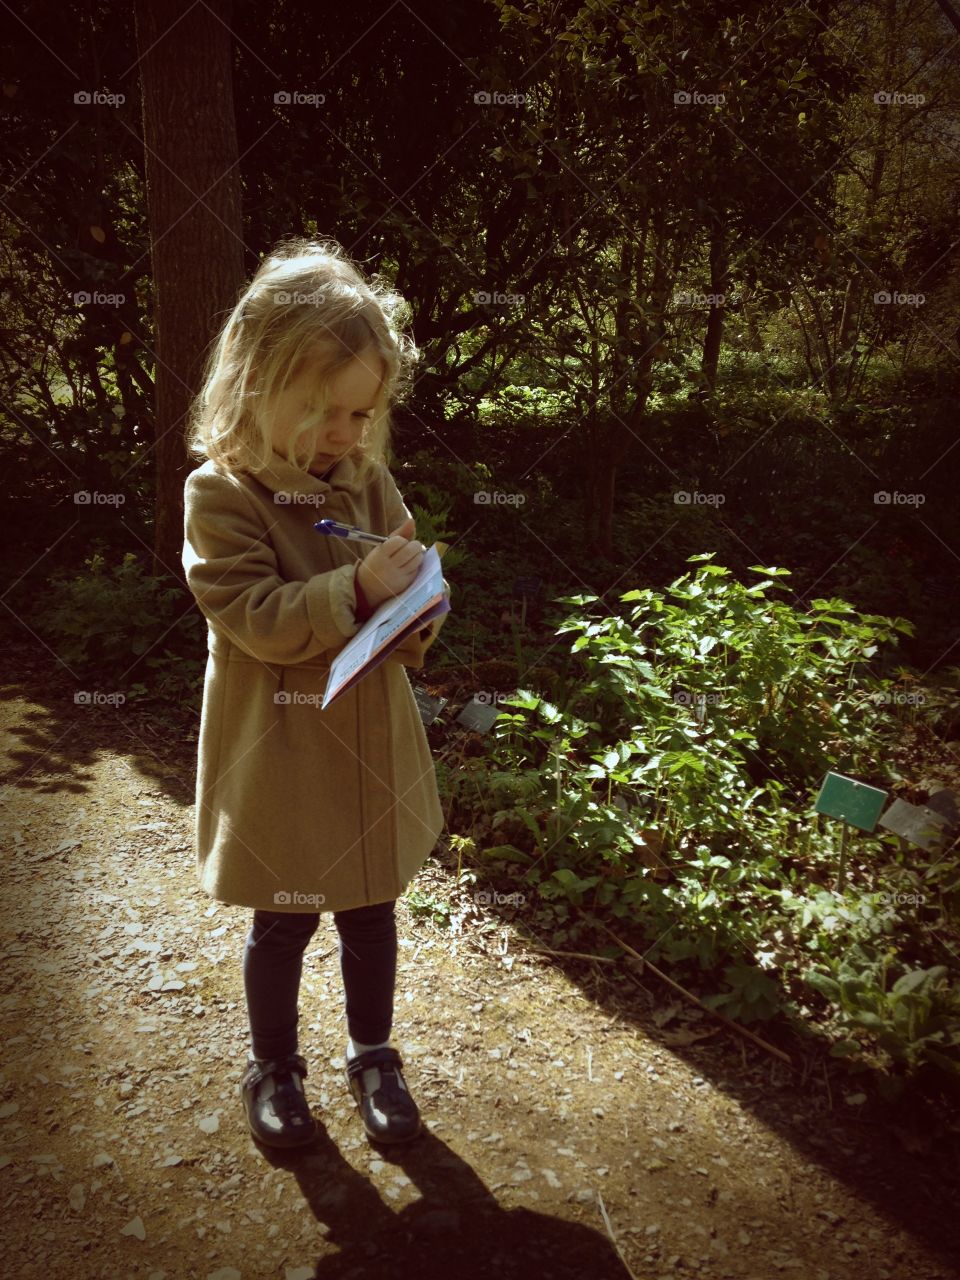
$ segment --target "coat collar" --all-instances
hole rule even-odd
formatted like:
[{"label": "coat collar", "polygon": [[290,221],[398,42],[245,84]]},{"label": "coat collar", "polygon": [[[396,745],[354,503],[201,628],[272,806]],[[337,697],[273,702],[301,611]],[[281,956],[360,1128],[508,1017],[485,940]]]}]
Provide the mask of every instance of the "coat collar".
[{"label": "coat collar", "polygon": [[324,479],[312,474],[302,472],[290,463],[279,453],[273,450],[269,463],[264,469],[251,473],[252,477],[275,493],[280,492],[314,493],[325,495],[338,492],[346,492],[355,496],[359,494],[363,486],[357,474],[358,451],[354,449],[343,457],[326,473]]}]

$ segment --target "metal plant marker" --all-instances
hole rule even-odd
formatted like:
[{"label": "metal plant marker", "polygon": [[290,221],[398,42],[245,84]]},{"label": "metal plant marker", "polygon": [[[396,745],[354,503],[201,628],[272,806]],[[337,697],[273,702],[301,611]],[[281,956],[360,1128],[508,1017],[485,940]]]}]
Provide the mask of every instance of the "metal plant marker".
[{"label": "metal plant marker", "polygon": [[496,705],[484,702],[478,702],[475,697],[471,702],[467,703],[456,718],[456,723],[480,733],[488,731],[500,713],[500,709]]},{"label": "metal plant marker", "polygon": [[[521,600],[521,614],[520,619],[522,627],[526,625],[528,599],[532,604],[539,604],[539,597],[542,585],[542,578],[530,575],[515,578],[512,590],[512,596]],[[511,615],[513,609],[511,604]]]},{"label": "metal plant marker", "polygon": [[828,772],[825,776],[815,804],[815,812],[839,819],[842,823],[837,882],[837,890],[841,892],[844,884],[847,841],[849,825],[867,832],[873,832],[888,795],[887,791],[839,774]]},{"label": "metal plant marker", "polygon": [[960,828],[960,805],[957,793],[949,788],[943,788],[929,794],[926,807],[944,816],[950,829]]},{"label": "metal plant marker", "polygon": [[927,852],[937,851],[945,845],[950,826],[946,817],[926,805],[915,805],[898,797],[880,819],[880,825]]},{"label": "metal plant marker", "polygon": [[539,594],[542,584],[542,579],[536,576],[529,575],[525,576],[520,576],[515,579],[512,590],[513,595],[519,597],[527,597],[534,598]]},{"label": "metal plant marker", "polygon": [[433,697],[417,685],[413,688],[414,696],[424,726],[428,726],[436,720],[440,712],[447,703],[448,699],[441,697]]}]

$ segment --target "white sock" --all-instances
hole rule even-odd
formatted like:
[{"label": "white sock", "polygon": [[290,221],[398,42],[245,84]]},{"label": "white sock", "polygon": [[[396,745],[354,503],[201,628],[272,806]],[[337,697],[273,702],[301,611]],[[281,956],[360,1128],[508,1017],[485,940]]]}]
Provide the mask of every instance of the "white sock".
[{"label": "white sock", "polygon": [[[389,1040],[378,1044],[367,1044],[356,1042],[350,1036],[347,1047],[347,1060],[353,1058],[371,1049],[390,1046]],[[365,1070],[362,1074],[363,1089],[368,1092],[374,1092],[380,1087],[381,1079],[381,1074],[378,1067],[372,1067]]]}]

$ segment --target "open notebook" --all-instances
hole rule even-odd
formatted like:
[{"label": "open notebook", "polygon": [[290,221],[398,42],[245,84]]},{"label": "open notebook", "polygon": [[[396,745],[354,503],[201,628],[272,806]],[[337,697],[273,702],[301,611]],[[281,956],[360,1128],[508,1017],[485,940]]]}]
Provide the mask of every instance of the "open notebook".
[{"label": "open notebook", "polygon": [[387,658],[411,632],[421,629],[432,619],[449,611],[450,603],[444,592],[439,546],[446,546],[435,543],[425,551],[417,576],[402,593],[383,602],[339,652],[331,665],[321,709],[325,708]]}]

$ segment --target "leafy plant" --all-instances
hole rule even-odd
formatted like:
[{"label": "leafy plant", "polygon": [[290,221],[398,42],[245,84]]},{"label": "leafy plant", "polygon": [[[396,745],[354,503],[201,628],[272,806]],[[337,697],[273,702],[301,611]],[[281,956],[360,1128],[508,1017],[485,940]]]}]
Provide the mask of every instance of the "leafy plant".
[{"label": "leafy plant", "polygon": [[[894,687],[911,682],[902,668],[894,681],[875,673],[910,622],[860,613],[842,599],[817,599],[804,610],[772,597],[787,571],[753,565],[758,582],[741,584],[708,553],[689,557],[697,567],[661,593],[635,589],[619,597],[628,612],[607,610],[597,596],[562,597],[577,610],[561,621],[556,634],[572,636],[569,667],[546,695],[525,687],[506,699],[490,734],[488,755],[444,776],[454,811],[469,814],[478,847],[536,892],[539,903],[571,934],[603,912],[642,933],[646,955],[718,974],[723,988],[704,997],[706,1004],[748,1023],[783,1013],[796,1019],[812,956],[858,955],[856,948],[888,947],[893,939],[919,956],[933,949],[920,915],[897,908],[899,890],[936,890],[941,915],[960,897],[955,864],[944,858],[935,884],[905,865],[896,843],[876,837],[887,858],[881,882],[898,892],[882,895],[851,884],[835,893],[836,831],[813,824],[812,796],[827,768],[882,775],[876,756],[896,721]],[[883,1047],[908,1070],[952,1053],[949,1002],[940,987],[905,984],[862,1010],[885,1021]],[[830,1009],[838,1008],[838,990],[830,987]]]},{"label": "leafy plant", "polygon": [[[620,600],[636,604],[627,620],[615,614],[600,618],[572,617],[558,631],[577,634],[572,651],[583,652],[589,680],[580,702],[606,718],[613,730],[624,726],[623,711],[639,700],[641,710],[661,725],[668,719],[663,710],[668,699],[687,709],[680,723],[691,743],[713,737],[712,746],[731,746],[735,756],[751,761],[764,774],[806,782],[837,759],[833,746],[863,739],[864,709],[855,707],[848,696],[858,668],[867,675],[867,663],[883,644],[897,644],[899,633],[914,633],[908,619],[861,615],[842,599],[813,599],[807,612],[766,596],[790,573],[786,569],[750,566],[762,579],[748,587],[736,581],[725,567],[711,563],[713,552],[687,558],[702,565],[697,575],[688,574],[672,583],[666,596],[648,589],[626,592]],[[567,601],[581,607],[597,603],[597,596],[576,596]],[[677,770],[689,762],[674,756],[671,763]]]},{"label": "leafy plant", "polygon": [[960,994],[950,981],[946,964],[910,969],[897,963],[896,953],[858,944],[836,959],[828,960],[822,968],[812,968],[803,975],[807,984],[830,1001],[836,1024],[848,1034],[834,1044],[830,1053],[841,1058],[861,1051],[861,1042],[850,1033],[865,1030],[877,1048],[899,1067],[912,1071],[925,1061],[960,1077]]},{"label": "leafy plant", "polygon": [[436,923],[445,927],[450,924],[451,908],[449,902],[430,894],[411,887],[405,896],[405,902],[414,915],[420,917],[428,917]]},{"label": "leafy plant", "polygon": [[721,993],[702,997],[703,1004],[741,1022],[746,1023],[771,1017],[781,1009],[783,1003],[781,991],[776,981],[770,975],[753,964],[737,963],[725,966],[723,972],[727,990]]},{"label": "leafy plant", "polygon": [[126,672],[152,667],[163,674],[162,685],[167,694],[190,670],[177,671],[180,658],[168,648],[162,657],[152,653],[162,640],[173,635],[195,651],[205,649],[205,623],[196,609],[188,609],[189,599],[182,590],[146,573],[135,552],[127,552],[119,563],[109,568],[102,553],[96,552],[85,561],[89,571],[71,576],[62,572],[52,576],[49,600],[34,614],[35,625],[66,663],[80,667],[110,666]]}]

